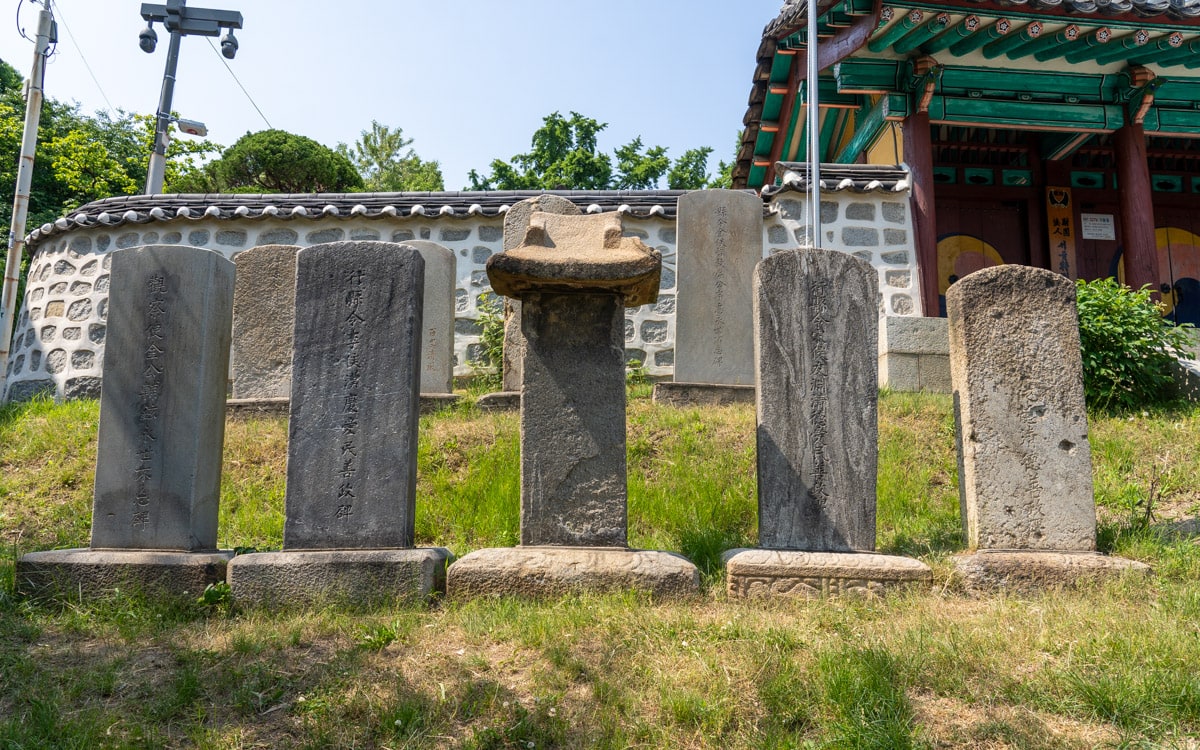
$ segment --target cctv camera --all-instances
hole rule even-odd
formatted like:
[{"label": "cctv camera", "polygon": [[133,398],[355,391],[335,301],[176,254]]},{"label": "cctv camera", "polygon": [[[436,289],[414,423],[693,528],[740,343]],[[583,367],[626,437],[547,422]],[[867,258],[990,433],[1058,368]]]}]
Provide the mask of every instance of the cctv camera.
[{"label": "cctv camera", "polygon": [[233,33],[231,28],[221,38],[220,42],[222,55],[228,59],[234,59],[239,46],[239,44]]},{"label": "cctv camera", "polygon": [[177,126],[180,132],[190,135],[202,137],[207,136],[207,129],[205,124],[201,122],[188,120],[181,118],[177,120]]},{"label": "cctv camera", "polygon": [[157,33],[153,30],[152,25],[149,25],[139,33],[139,45],[142,50],[148,54],[155,52],[157,41]]}]

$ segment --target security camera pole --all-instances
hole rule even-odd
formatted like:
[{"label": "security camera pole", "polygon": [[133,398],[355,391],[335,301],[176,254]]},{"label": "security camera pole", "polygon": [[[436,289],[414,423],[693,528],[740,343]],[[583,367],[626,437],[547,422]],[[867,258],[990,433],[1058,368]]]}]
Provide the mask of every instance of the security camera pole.
[{"label": "security camera pole", "polygon": [[145,52],[152,53],[156,47],[157,35],[153,29],[154,22],[161,22],[170,33],[167,61],[157,114],[154,147],[150,158],[145,194],[162,193],[171,118],[171,104],[176,74],[180,41],[185,35],[219,36],[222,29],[228,29],[221,41],[222,55],[232,60],[239,45],[231,30],[242,28],[243,17],[240,12],[185,7],[186,0],[168,0],[165,5],[145,3],[141,6],[141,16],[149,23],[139,36],[139,44]]}]

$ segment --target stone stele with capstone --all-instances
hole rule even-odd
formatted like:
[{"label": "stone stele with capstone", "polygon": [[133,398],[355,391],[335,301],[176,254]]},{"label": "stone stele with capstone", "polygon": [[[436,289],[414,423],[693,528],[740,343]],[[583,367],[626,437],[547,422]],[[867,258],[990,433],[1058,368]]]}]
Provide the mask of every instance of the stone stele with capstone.
[{"label": "stone stele with capstone", "polygon": [[364,606],[425,599],[444,590],[445,565],[450,555],[444,548],[413,549],[424,263],[417,248],[386,242],[352,241],[317,245],[302,249],[297,256],[296,304],[283,551],[240,555],[229,564],[229,579],[235,602],[254,605],[318,605],[334,603]]},{"label": "stone stele with capstone", "polygon": [[[483,395],[476,402],[479,408],[486,411],[514,410],[519,408],[522,371],[525,343],[521,328],[521,301],[506,296],[503,300],[504,332],[501,374],[502,378],[501,391]],[[503,248],[505,252],[516,249],[524,240],[531,216],[535,212],[569,215],[581,215],[581,209],[571,201],[559,196],[545,194],[514,203],[505,214],[503,229]]]},{"label": "stone stele with capstone", "polygon": [[754,271],[763,254],[763,201],[753,193],[729,190],[708,190],[685,193],[678,199],[677,274],[678,284],[673,382],[656,383],[654,390],[655,402],[681,406],[751,403],[754,399],[754,370],[752,280]]},{"label": "stone stele with capstone", "polygon": [[574,216],[537,212],[531,214],[522,245],[488,259],[488,277],[497,293],[520,300],[524,347],[522,367],[520,547],[472,551],[449,568],[447,593],[453,597],[507,594],[546,596],[581,590],[599,591],[640,590],[664,597],[698,592],[699,578],[696,566],[677,554],[627,548],[626,424],[623,325],[624,306],[652,302],[657,297],[662,257],[635,237],[624,237],[620,216],[613,213]]},{"label": "stone stele with capstone", "polygon": [[954,557],[954,564],[966,587],[973,589],[1018,589],[1065,585],[1126,572],[1143,575],[1151,572],[1146,564],[1096,553],[1096,524],[1075,288],[1070,279],[1052,271],[1005,264],[969,274],[950,287],[947,294],[951,374],[954,395],[962,517],[970,553]]},{"label": "stone stele with capstone", "polygon": [[231,334],[235,265],[214,251],[192,247],[152,245],[113,251],[90,548],[37,552],[21,556],[16,565],[17,589],[32,595],[91,598],[134,590],[158,596],[196,598],[208,584],[223,581],[232,552],[216,550],[221,465],[225,420],[225,401]]},{"label": "stone stele with capstone", "polygon": [[760,548],[731,550],[725,554],[728,595],[735,597],[783,597],[814,598],[845,593],[872,594],[903,584],[931,584],[932,571],[917,559],[875,554],[878,379],[874,344],[877,334],[877,273],[869,264],[846,253],[801,248],[778,253],[760,262],[754,274],[754,291],[759,528]]}]

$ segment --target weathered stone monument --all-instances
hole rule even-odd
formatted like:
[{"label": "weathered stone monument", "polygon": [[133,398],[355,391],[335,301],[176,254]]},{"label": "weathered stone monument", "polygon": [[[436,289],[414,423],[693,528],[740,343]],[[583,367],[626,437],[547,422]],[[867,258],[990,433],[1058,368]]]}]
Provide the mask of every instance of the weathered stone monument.
[{"label": "weathered stone monument", "polygon": [[488,259],[488,277],[497,293],[520,300],[523,347],[521,403],[521,545],[515,548],[476,550],[449,568],[448,593],[454,597],[487,594],[553,595],[572,590],[645,590],[661,595],[686,594],[698,590],[698,570],[681,556],[663,552],[632,550],[627,547],[627,513],[623,307],[653,301],[657,295],[662,258],[637,238],[624,237],[618,214],[578,216],[533,212],[521,245]]},{"label": "weathered stone monument", "polygon": [[93,597],[118,590],[139,590],[173,596],[197,596],[208,584],[224,580],[226,564],[233,554],[216,550],[219,492],[225,417],[224,407],[230,346],[234,265],[214,251],[180,246],[142,246],[113,252],[111,284],[90,548],[29,553],[17,560],[17,587],[30,594]]},{"label": "weathered stone monument", "polygon": [[456,258],[451,250],[437,243],[423,240],[414,240],[403,243],[418,250],[424,262],[424,299],[422,311],[422,336],[420,370],[420,391],[422,398],[422,408],[454,402],[457,398],[453,395],[454,321],[454,308],[456,273]]},{"label": "weathered stone monument", "polygon": [[715,404],[753,401],[754,395],[754,365],[752,297],[752,275],[763,254],[763,207],[761,199],[752,193],[728,190],[708,190],[685,193],[678,199],[678,292],[675,330],[674,382],[655,384],[654,401],[679,405]]},{"label": "weathered stone monument", "polygon": [[[522,377],[522,365],[525,349],[521,320],[521,303],[518,299],[505,298],[503,302],[504,330],[501,391],[484,395],[476,402],[479,407],[486,410],[501,410],[519,408]],[[503,251],[508,252],[520,246],[524,240],[531,216],[535,212],[565,215],[581,215],[580,209],[568,199],[547,194],[517,202],[509,208],[505,215],[503,230]]]},{"label": "weathered stone monument", "polygon": [[424,267],[421,254],[413,247],[381,242],[337,242],[307,247],[298,253],[295,327],[283,551],[240,556],[230,563],[229,580],[236,601],[261,604],[342,602],[360,604],[424,598],[443,589],[447,551],[441,548],[413,549]]},{"label": "weathered stone monument", "polygon": [[1125,570],[1150,571],[1144,564],[1096,553],[1096,523],[1074,283],[1060,274],[1030,267],[1005,265],[974,272],[955,283],[947,293],[951,363],[958,445],[961,510],[970,554],[957,557],[954,564],[969,588],[1065,584]]},{"label": "weathered stone monument", "polygon": [[850,592],[873,593],[893,585],[932,582],[931,570],[918,560],[875,554],[878,380],[873,343],[877,335],[877,274],[869,264],[846,253],[809,249],[780,252],[761,262],[754,275],[754,292],[759,523],[760,549],[731,550],[725,554],[729,595],[740,597],[769,596],[816,597]]},{"label": "weathered stone monument", "polygon": [[235,402],[278,403],[285,409],[291,386],[292,340],[294,323],[296,254],[300,248],[294,245],[263,245],[238,253],[234,258],[236,273],[233,307],[232,368],[232,397]]}]

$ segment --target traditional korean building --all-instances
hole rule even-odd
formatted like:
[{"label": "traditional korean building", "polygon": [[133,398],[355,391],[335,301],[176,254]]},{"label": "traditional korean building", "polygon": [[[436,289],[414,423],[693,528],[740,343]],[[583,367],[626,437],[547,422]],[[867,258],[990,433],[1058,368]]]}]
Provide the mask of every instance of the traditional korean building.
[{"label": "traditional korean building", "polygon": [[[911,175],[911,205],[922,312],[938,316],[948,284],[969,272],[998,263],[1020,263],[1056,270],[1077,279],[1116,276],[1135,288],[1147,284],[1160,291],[1175,320],[1200,323],[1200,0],[940,0],[819,0],[820,161],[839,164],[905,164]],[[734,181],[735,187],[765,188],[782,181],[783,163],[807,160],[805,97],[807,3],[788,3],[764,31]]]}]

